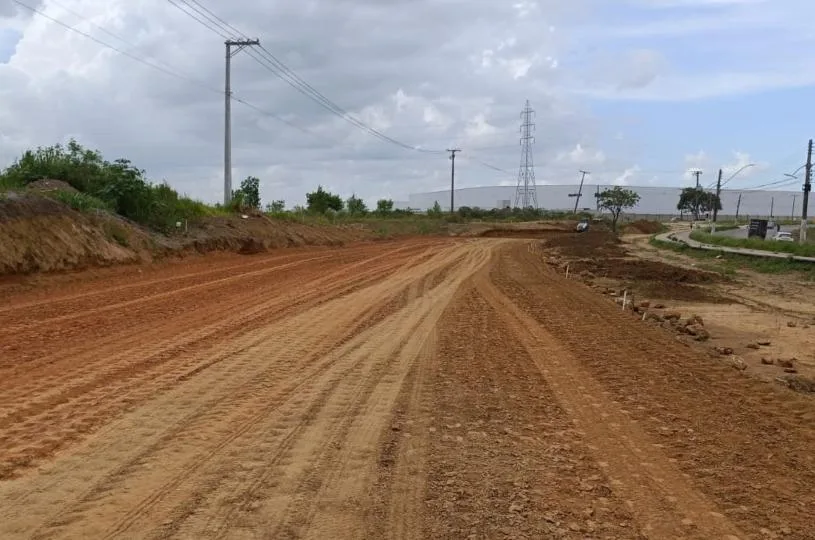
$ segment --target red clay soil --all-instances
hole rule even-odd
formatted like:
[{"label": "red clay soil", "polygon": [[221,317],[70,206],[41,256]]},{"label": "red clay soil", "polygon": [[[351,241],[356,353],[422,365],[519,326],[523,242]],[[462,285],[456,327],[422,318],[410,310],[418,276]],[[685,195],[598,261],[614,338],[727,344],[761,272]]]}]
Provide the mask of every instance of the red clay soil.
[{"label": "red clay soil", "polygon": [[502,239],[417,239],[333,248],[304,248],[257,255],[192,259],[187,263],[42,278],[34,290],[9,292],[0,317],[0,538],[201,538],[224,537],[315,538],[432,538],[811,539],[815,486],[815,401],[753,380],[681,344],[668,332],[645,324],[575,280],[567,280],[544,263],[551,254],[535,252],[532,242]]}]

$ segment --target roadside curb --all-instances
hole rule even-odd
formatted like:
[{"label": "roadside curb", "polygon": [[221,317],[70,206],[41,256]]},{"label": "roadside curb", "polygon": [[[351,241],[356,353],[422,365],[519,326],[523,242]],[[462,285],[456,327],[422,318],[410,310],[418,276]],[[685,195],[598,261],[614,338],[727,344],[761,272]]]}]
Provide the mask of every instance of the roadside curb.
[{"label": "roadside curb", "polygon": [[684,245],[696,249],[728,253],[756,257],[782,259],[811,263],[815,263],[815,257],[807,257],[777,252],[721,246],[706,244],[690,239],[689,232],[681,231],[683,232],[675,232],[663,233],[655,236],[656,240]]}]

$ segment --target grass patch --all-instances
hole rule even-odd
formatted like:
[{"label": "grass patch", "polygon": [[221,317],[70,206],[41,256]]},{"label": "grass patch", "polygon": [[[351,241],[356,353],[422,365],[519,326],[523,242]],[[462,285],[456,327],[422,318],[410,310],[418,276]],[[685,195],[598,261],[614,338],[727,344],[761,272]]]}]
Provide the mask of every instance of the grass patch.
[{"label": "grass patch", "polygon": [[[716,223],[716,231],[721,232],[738,229],[740,225],[733,223]],[[711,229],[711,226],[701,227],[701,231],[710,233]]]},{"label": "grass patch", "polygon": [[80,192],[71,192],[58,190],[56,191],[44,192],[43,195],[54,199],[64,203],[73,209],[80,212],[101,211],[108,211],[112,210],[112,206],[108,203],[96,197]]},{"label": "grass patch", "polygon": [[769,251],[794,255],[811,257],[815,256],[815,245],[805,244],[800,244],[796,242],[784,242],[751,238],[735,238],[724,236],[713,235],[699,230],[691,232],[690,238],[702,243],[726,247],[741,248]]},{"label": "grass patch", "polygon": [[659,249],[671,251],[701,261],[700,267],[726,275],[731,276],[736,275],[739,270],[749,270],[767,274],[787,274],[792,273],[797,274],[803,279],[810,281],[815,281],[815,264],[805,262],[786,259],[755,257],[716,251],[696,249],[680,243],[659,240],[654,237],[649,240],[650,245]]}]

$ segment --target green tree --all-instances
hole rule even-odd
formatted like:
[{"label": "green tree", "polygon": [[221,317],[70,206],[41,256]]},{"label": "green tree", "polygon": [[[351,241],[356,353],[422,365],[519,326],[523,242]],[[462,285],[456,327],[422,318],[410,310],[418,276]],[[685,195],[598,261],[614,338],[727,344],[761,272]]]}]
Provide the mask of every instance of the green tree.
[{"label": "green tree", "polygon": [[260,181],[257,177],[251,176],[247,176],[247,178],[242,181],[239,189],[234,191],[233,192],[233,200],[240,192],[242,201],[241,207],[247,208],[258,209],[261,207],[260,191]]},{"label": "green tree", "polygon": [[617,224],[620,216],[624,210],[635,207],[640,202],[640,195],[632,190],[623,188],[619,186],[604,190],[596,195],[599,208],[609,211],[612,217],[612,228],[615,233],[617,232]]},{"label": "green tree", "polygon": [[318,186],[318,189],[314,192],[306,194],[307,207],[310,212],[325,214],[329,209],[338,212],[343,209],[343,202],[339,195],[334,194],[324,190],[322,186]]},{"label": "green tree", "polygon": [[364,201],[353,194],[346,202],[346,209],[350,215],[365,215],[368,211],[367,207]]},{"label": "green tree", "polygon": [[377,208],[376,212],[381,215],[390,214],[393,210],[394,202],[390,199],[381,199],[377,201]]},{"label": "green tree", "polygon": [[266,212],[275,214],[278,213],[282,213],[285,209],[285,200],[276,200],[266,205]]},{"label": "green tree", "polygon": [[432,217],[438,218],[442,216],[443,212],[440,205],[438,201],[435,201],[434,205],[432,209],[428,210],[427,214]]},{"label": "green tree", "polygon": [[677,205],[677,210],[692,214],[695,220],[698,220],[702,214],[713,211],[714,209],[718,211],[722,209],[721,200],[715,193],[709,192],[702,188],[690,187],[682,189],[679,201]]}]

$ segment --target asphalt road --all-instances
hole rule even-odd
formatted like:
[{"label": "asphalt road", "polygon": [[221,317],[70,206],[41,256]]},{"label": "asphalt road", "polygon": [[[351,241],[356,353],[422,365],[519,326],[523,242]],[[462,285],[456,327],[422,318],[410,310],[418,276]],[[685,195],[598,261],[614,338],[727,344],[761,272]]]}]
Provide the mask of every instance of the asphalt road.
[{"label": "asphalt road", "polygon": [[[748,230],[746,225],[741,228],[737,229],[731,229],[723,231],[717,231],[717,235],[727,236],[735,238],[748,238]],[[791,232],[795,229],[791,226],[782,226],[781,229],[782,231]],[[773,228],[772,230],[768,229],[767,235],[767,239],[769,239],[775,234],[775,230]]]}]

